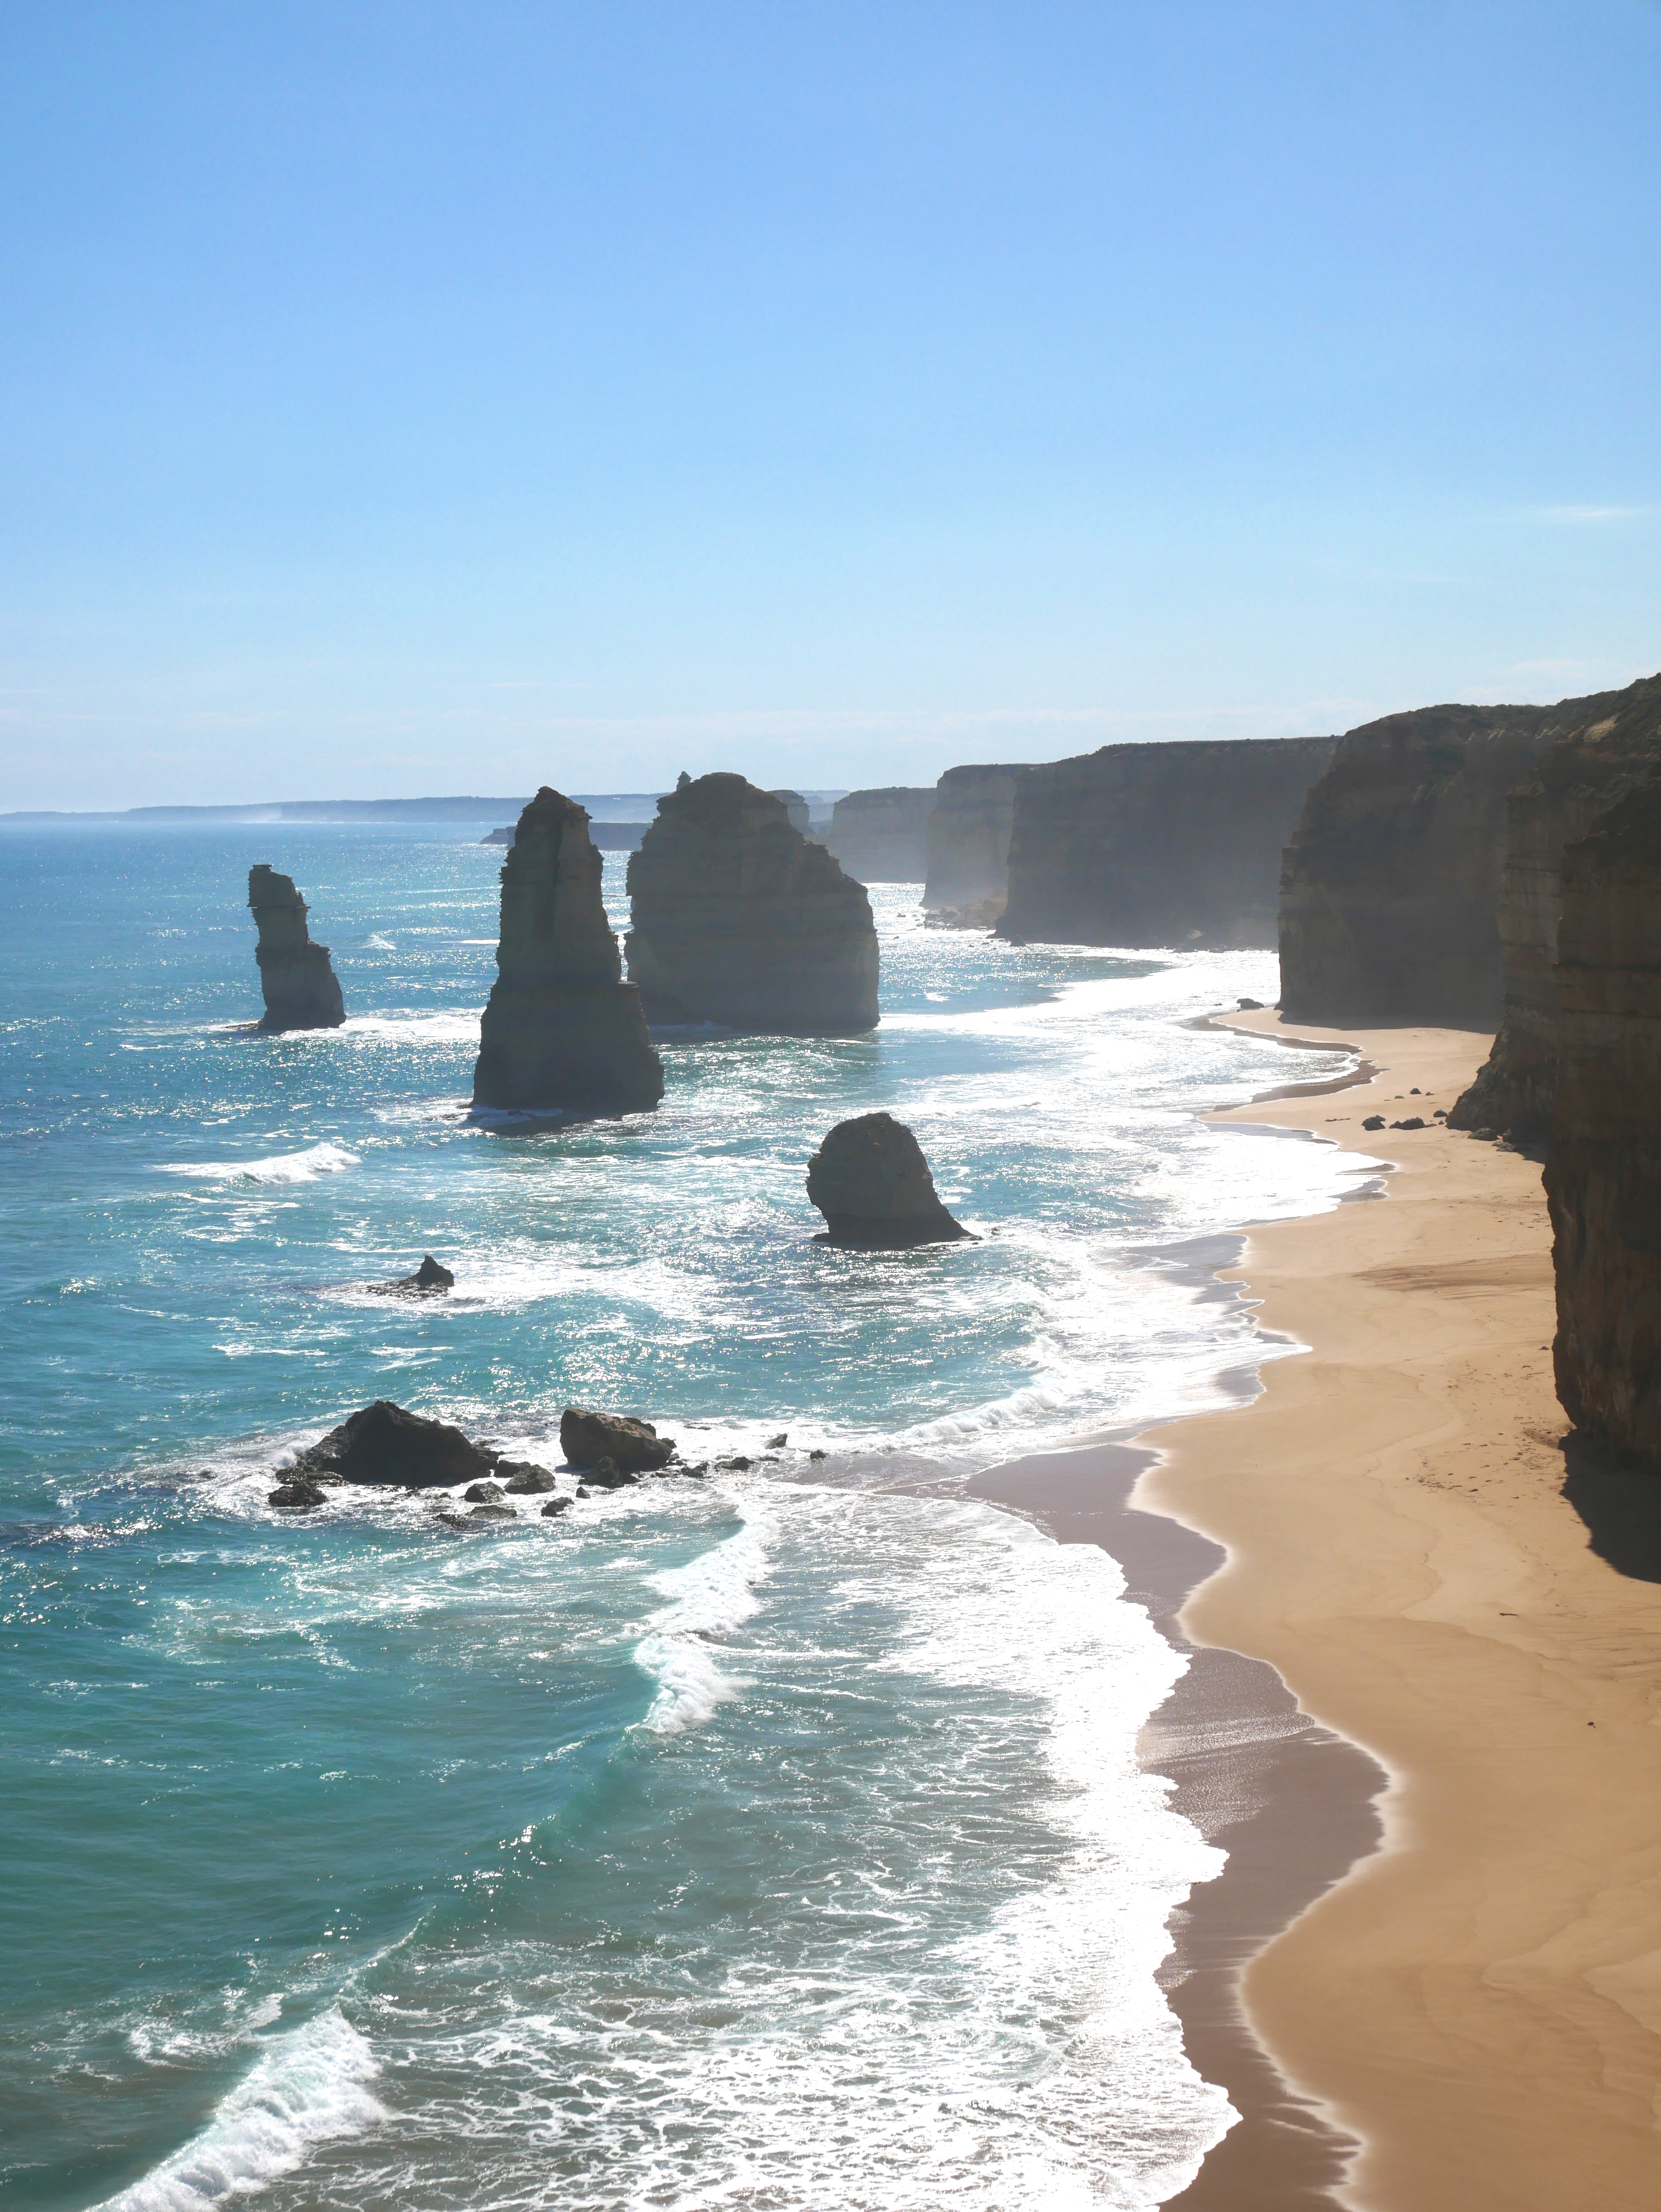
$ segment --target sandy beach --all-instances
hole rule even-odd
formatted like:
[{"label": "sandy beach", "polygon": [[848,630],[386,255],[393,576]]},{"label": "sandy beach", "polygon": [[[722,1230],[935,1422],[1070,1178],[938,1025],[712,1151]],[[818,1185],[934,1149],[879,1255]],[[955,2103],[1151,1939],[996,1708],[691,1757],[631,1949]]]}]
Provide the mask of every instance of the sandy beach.
[{"label": "sandy beach", "polygon": [[[1337,2197],[1371,2212],[1588,2212],[1661,2203],[1661,1486],[1570,1447],[1551,1382],[1551,1243],[1537,1163],[1435,1127],[1366,1134],[1361,1118],[1379,1110],[1393,1120],[1450,1105],[1487,1048],[1475,1034],[1403,1029],[1346,1032],[1378,1073],[1345,1092],[1262,1103],[1216,1117],[1296,1127],[1391,1163],[1385,1198],[1251,1232],[1233,1279],[1261,1301],[1260,1321],[1312,1348],[1266,1365],[1255,1403],[1159,1430],[1133,1500],[1225,1547],[1228,1557],[1184,1606],[1181,1624],[1192,1640],[1270,1662],[1310,1719],[1368,1751],[1386,1771],[1383,1842],[1252,1960],[1242,1977],[1245,2010],[1289,2087],[1359,2144]],[[1323,1817],[1320,1796],[1292,1789],[1280,1812],[1289,1829]],[[1275,1034],[1280,1017],[1267,1011],[1238,1020]]]}]

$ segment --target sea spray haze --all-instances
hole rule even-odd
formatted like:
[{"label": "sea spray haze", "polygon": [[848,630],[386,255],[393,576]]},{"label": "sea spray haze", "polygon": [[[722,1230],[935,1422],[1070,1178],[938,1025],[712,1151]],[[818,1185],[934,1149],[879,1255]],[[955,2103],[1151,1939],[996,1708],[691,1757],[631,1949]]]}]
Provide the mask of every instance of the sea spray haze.
[{"label": "sea spray haze", "polygon": [[[1153,1978],[1169,1906],[1218,1862],[1135,1762],[1136,1731],[1179,1670],[1108,1560],[957,1494],[964,1475],[1010,1453],[1198,1403],[1262,1350],[1247,1315],[1156,1249],[1228,1224],[1333,1203],[1347,1179],[1323,1147],[1202,1126],[1194,1108],[1281,1079],[1283,1054],[1183,1018],[1239,991],[1272,997],[1272,961],[1012,947],[919,927],[915,888],[881,887],[883,1025],[858,1040],[666,1036],[666,1098],[656,1115],[564,1129],[472,1121],[465,1102],[494,953],[497,857],[449,831],[261,828],[260,855],[306,884],[353,1010],[338,1031],[260,1038],[242,831],[5,835],[5,1417],[3,1876],[12,1911],[0,2069],[11,2202],[200,2209],[259,2186],[271,2205],[1145,2206],[1171,2190],[1227,2121],[1225,2103],[1189,2069]],[[301,1522],[265,1504],[274,1466],[351,1407],[382,1395],[447,1416],[551,1467],[568,1400],[643,1412],[701,1459],[746,1455],[754,1468],[649,1485],[465,1537],[437,1527],[427,1500],[355,1494]],[[912,1125],[971,1243],[875,1256],[817,1243],[805,1163],[834,1121],[883,1107]],[[372,1291],[432,1249],[457,1273],[453,1291],[417,1304]]]}]

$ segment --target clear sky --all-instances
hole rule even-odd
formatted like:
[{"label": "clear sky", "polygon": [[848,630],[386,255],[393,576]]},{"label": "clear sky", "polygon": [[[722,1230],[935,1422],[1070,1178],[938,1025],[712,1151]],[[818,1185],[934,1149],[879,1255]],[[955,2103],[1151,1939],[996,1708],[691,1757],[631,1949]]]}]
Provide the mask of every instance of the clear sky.
[{"label": "clear sky", "polygon": [[770,785],[928,781],[954,761],[1052,757],[1118,738],[1319,732],[1434,699],[1556,698],[1661,667],[1661,9],[1652,0],[1176,0],[587,3],[6,0],[0,22],[0,807],[656,787],[682,768],[739,767]]}]

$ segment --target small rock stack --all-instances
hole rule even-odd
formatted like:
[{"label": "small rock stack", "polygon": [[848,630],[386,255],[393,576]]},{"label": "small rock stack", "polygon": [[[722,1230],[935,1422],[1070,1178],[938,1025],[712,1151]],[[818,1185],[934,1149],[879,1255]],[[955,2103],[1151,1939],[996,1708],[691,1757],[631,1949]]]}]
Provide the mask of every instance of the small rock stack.
[{"label": "small rock stack", "polygon": [[498,975],[483,1017],[473,1091],[474,1106],[494,1109],[550,1109],[612,1115],[655,1108],[664,1093],[663,1066],[650,1041],[638,991],[623,980],[618,946],[605,915],[601,888],[601,858],[589,837],[587,812],[572,800],[545,786],[522,811],[502,870]]},{"label": "small rock stack", "polygon": [[808,1164],[806,1194],[827,1219],[827,1241],[834,1244],[873,1249],[899,1249],[964,1239],[970,1235],[939,1200],[927,1161],[911,1130],[885,1112],[878,1112],[843,1121],[831,1129]]},{"label": "small rock stack", "polygon": [[259,1028],[268,1032],[340,1026],[345,1019],[342,991],[332,967],[329,947],[310,941],[307,922],[307,907],[291,878],[261,863],[249,872],[248,902],[259,929],[256,958],[259,969],[265,1011]]}]

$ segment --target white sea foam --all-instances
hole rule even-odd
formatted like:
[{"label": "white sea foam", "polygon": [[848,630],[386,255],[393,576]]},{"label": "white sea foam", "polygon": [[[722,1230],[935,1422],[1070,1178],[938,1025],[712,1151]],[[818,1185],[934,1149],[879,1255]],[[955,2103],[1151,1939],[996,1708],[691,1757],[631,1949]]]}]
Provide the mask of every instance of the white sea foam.
[{"label": "white sea foam", "polygon": [[223,2099],[204,2130],[141,2180],[107,2201],[99,2212],[206,2212],[236,2197],[260,2191],[298,2166],[313,2147],[326,2141],[364,2132],[386,2116],[368,2086],[380,2069],[367,2041],[333,2008],[291,2033],[271,2039],[245,2079]]},{"label": "white sea foam", "polygon": [[309,1182],[323,1176],[360,1165],[360,1156],[340,1146],[324,1141],[301,1151],[251,1160],[167,1164],[158,1171],[183,1178],[231,1183],[243,1182],[262,1184],[290,1184]]},{"label": "white sea foam", "polygon": [[716,1655],[720,1640],[729,1637],[758,1610],[756,1586],[767,1568],[765,1540],[771,1516],[751,1496],[744,1504],[745,1523],[735,1534],[685,1565],[651,1577],[651,1588],[672,1601],[648,1624],[648,1632],[636,1650],[636,1662],[659,1682],[658,1692],[642,1726],[666,1737],[701,1726],[720,1705],[738,1695],[745,1684],[724,1671]]}]

